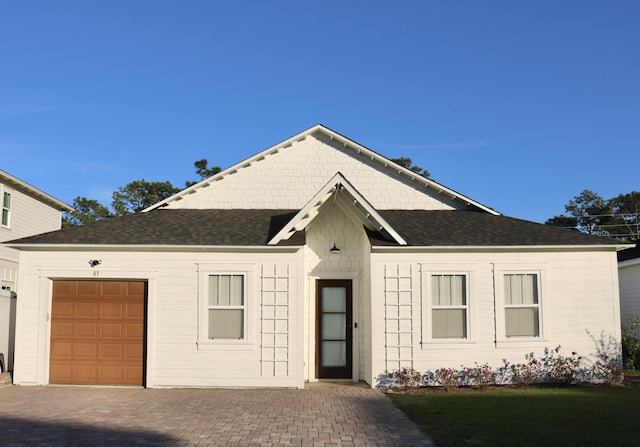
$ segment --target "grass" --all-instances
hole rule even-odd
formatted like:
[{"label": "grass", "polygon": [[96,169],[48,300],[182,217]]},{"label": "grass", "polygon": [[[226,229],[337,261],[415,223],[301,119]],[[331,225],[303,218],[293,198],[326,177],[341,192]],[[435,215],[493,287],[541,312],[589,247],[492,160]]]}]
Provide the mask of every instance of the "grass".
[{"label": "grass", "polygon": [[640,387],[568,387],[556,388],[509,389],[496,391],[465,393],[435,393],[419,395],[390,394],[391,400],[431,438],[437,446],[564,446],[640,446],[640,422],[637,417],[640,406]]}]

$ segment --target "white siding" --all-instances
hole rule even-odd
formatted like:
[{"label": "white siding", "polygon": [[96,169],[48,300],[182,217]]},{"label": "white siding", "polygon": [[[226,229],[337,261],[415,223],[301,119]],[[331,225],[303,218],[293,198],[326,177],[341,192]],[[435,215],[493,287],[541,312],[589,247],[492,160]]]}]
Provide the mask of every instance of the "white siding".
[{"label": "white siding", "polygon": [[[501,366],[504,358],[511,362],[523,362],[525,354],[532,352],[541,356],[545,347],[554,348],[560,344],[567,354],[574,351],[588,358],[597,353],[595,339],[611,336],[620,341],[620,327],[615,252],[574,252],[548,251],[524,253],[441,253],[396,255],[375,253],[372,260],[373,288],[373,339],[372,343],[373,371],[366,379],[374,382],[379,374],[406,366],[412,366],[421,372],[432,371],[442,367],[474,366],[474,362],[487,363],[497,368]],[[428,340],[429,323],[425,318],[428,299],[424,285],[415,287],[428,272],[449,271],[468,271],[470,275],[469,311],[470,331],[468,340]],[[494,275],[499,275],[500,271],[532,270],[538,268],[542,277],[541,303],[542,335],[539,339],[520,340],[506,339],[500,327],[502,307],[500,303],[499,282],[494,295]]]},{"label": "white siding", "polygon": [[636,317],[640,317],[640,258],[635,260],[624,262],[619,269],[620,295],[620,301],[622,321],[623,325],[629,325],[629,320],[626,314],[629,312]]},{"label": "white siding", "polygon": [[[87,253],[51,252],[22,252],[21,284],[19,289],[16,364],[14,380],[17,384],[48,384],[49,318],[52,280],[65,278],[76,279],[146,279],[149,283],[147,334],[147,387],[210,386],[228,387],[263,386],[302,387],[304,382],[300,368],[303,348],[299,334],[302,312],[298,289],[299,253],[273,253],[258,255],[244,255],[232,253],[183,253],[149,252],[145,253],[92,251]],[[217,265],[251,264],[255,267],[251,295],[247,298],[249,315],[250,339],[244,344],[199,345],[198,330],[203,315],[199,313],[198,264]],[[88,266],[88,259],[101,259],[103,263],[93,269]],[[276,330],[264,329],[271,321]]]},{"label": "white siding", "polygon": [[170,202],[169,208],[238,208],[271,209],[298,209],[303,207],[337,172],[341,172],[368,201],[378,210],[391,209],[454,209],[453,204],[448,199],[434,191],[417,185],[399,177],[390,176],[388,172],[362,158],[357,159],[351,151],[345,151],[338,143],[321,140],[310,136],[305,139],[248,166],[243,167],[206,187],[200,189],[176,202]]}]

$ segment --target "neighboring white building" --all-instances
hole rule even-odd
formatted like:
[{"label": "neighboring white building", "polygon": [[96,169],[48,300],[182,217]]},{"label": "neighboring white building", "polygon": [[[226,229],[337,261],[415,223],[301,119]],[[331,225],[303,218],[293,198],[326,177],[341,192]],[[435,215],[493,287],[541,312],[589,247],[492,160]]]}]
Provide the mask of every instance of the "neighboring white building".
[{"label": "neighboring white building", "polygon": [[[61,229],[61,212],[73,210],[70,206],[5,172],[0,169],[0,203],[1,207],[0,222],[0,242],[16,239]],[[7,370],[12,370],[13,364],[13,349],[16,300],[15,295],[17,287],[19,251],[0,244],[0,353],[4,359],[0,367]]]},{"label": "neighboring white building", "polygon": [[622,318],[622,324],[628,326],[630,322],[627,314],[630,313],[635,317],[640,317],[640,245],[635,247],[618,252],[619,270],[620,294],[620,298]]},{"label": "neighboring white building", "polygon": [[608,334],[620,340],[620,315],[616,251],[623,247],[608,240],[504,216],[479,202],[401,167],[369,149],[319,124],[151,207],[144,212],[10,242],[21,251],[15,375],[16,384],[81,383],[135,384],[150,387],[303,387],[306,381],[341,378],[375,385],[380,374],[408,365],[422,371],[483,362],[499,367],[504,359],[521,362],[526,354],[559,345],[587,356],[597,351],[592,335]]}]

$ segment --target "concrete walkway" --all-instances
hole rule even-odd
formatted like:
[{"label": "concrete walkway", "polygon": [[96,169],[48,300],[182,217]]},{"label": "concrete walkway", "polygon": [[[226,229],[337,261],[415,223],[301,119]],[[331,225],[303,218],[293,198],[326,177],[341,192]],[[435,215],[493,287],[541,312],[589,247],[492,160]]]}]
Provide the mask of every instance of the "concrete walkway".
[{"label": "concrete walkway", "polygon": [[304,390],[150,389],[46,386],[42,387],[0,386],[0,446],[152,446],[309,446],[318,447],[343,446],[433,446],[429,438],[423,435],[381,392],[364,387],[340,385],[311,386]]}]

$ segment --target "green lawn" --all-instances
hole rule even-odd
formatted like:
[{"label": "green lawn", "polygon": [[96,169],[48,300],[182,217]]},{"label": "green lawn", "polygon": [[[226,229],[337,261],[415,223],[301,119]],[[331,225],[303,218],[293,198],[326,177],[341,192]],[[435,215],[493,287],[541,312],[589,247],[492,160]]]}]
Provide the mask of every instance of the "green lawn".
[{"label": "green lawn", "polygon": [[497,391],[446,393],[436,393],[421,395],[409,395],[391,394],[390,398],[396,406],[406,413],[439,447],[458,446],[640,446],[640,387],[615,388],[599,387],[567,387],[562,388],[508,389]]}]

